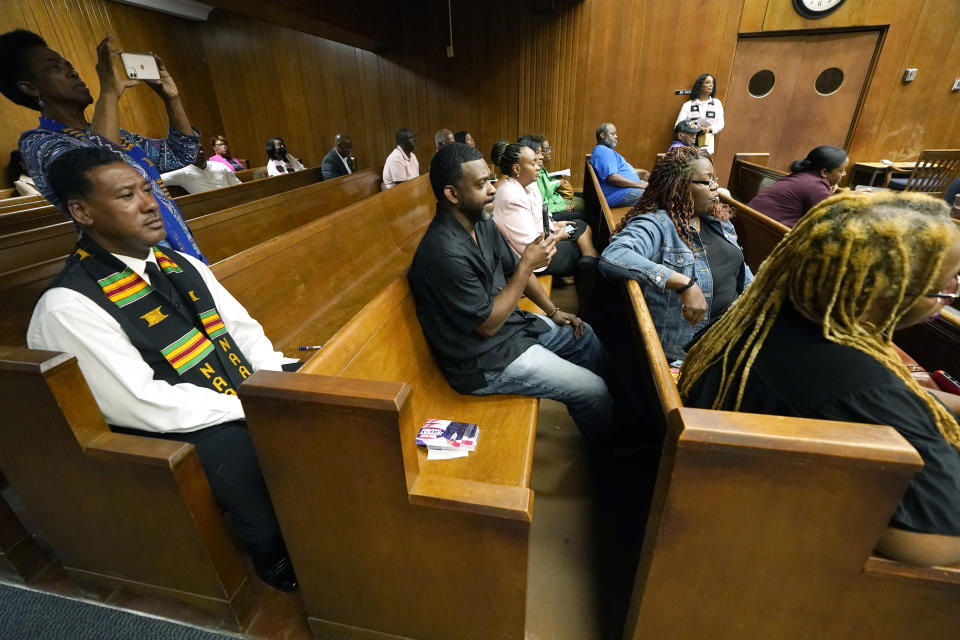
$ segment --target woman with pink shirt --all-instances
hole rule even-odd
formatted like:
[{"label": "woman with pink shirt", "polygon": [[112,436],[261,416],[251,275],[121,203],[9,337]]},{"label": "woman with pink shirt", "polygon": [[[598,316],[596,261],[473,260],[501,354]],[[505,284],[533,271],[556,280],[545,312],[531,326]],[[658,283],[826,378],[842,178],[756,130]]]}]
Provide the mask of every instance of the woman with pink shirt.
[{"label": "woman with pink shirt", "polygon": [[588,312],[595,282],[598,254],[593,246],[591,232],[583,221],[554,221],[544,207],[536,181],[540,166],[536,153],[528,147],[517,144],[508,144],[498,156],[495,152],[492,158],[499,166],[503,175],[499,182],[494,202],[493,220],[517,256],[521,255],[525,247],[545,233],[557,233],[556,253],[548,266],[539,272],[560,277],[573,275],[578,297],[578,313],[582,314]]},{"label": "woman with pink shirt", "polygon": [[211,139],[211,147],[215,154],[208,158],[208,161],[218,162],[228,167],[233,172],[240,171],[246,169],[239,159],[232,157],[229,148],[226,138],[222,134],[218,134]]}]

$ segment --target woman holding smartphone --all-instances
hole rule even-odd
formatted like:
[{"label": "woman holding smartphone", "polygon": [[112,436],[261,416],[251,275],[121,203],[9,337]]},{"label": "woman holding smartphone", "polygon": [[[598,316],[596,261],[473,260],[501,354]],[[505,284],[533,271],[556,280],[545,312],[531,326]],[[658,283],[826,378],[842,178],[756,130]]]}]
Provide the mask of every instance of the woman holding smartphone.
[{"label": "woman holding smartphone", "polygon": [[97,47],[97,70],[101,90],[90,122],[84,113],[93,100],[91,93],[69,61],[51,49],[39,35],[21,29],[0,35],[0,55],[5,62],[0,72],[0,92],[14,103],[40,112],[39,127],[22,133],[18,144],[24,161],[40,192],[63,211],[64,204],[57,201],[47,181],[47,167],[59,154],[84,145],[107,147],[121,154],[124,160],[151,182],[167,234],[166,242],[173,248],[205,261],[180,212],[165,188],[159,173],[181,168],[195,159],[199,145],[199,132],[193,128],[183,108],[177,86],[160,58],[156,58],[160,80],[145,81],[164,102],[169,121],[169,132],[165,139],[146,138],[121,129],[119,124],[118,101],[123,92],[141,81],[126,77],[118,60],[122,52],[112,47],[113,37],[108,35]]}]

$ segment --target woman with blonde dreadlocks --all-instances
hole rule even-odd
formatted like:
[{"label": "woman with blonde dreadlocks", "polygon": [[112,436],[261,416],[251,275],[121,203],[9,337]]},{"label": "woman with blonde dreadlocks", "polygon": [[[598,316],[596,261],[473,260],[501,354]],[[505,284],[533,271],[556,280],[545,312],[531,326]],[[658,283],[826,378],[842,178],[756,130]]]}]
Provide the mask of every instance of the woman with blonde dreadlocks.
[{"label": "woman with blonde dreadlocks", "polygon": [[610,243],[601,255],[600,270],[608,279],[633,279],[639,282],[666,356],[672,361],[685,359],[684,347],[696,333],[721,316],[750,282],[753,277],[743,258],[728,208],[719,203],[717,179],[708,153],[696,147],[683,147],[670,150],[655,165],[644,193],[618,226]]},{"label": "woman with blonde dreadlocks", "polygon": [[925,466],[913,479],[877,549],[893,559],[920,565],[952,564],[960,560],[960,431],[956,418],[960,397],[920,388],[892,347],[893,330],[925,321],[957,296],[957,274],[960,269],[960,234],[945,203],[925,195],[878,193],[866,195],[838,195],[821,202],[803,217],[766,260],[752,285],[735,306],[690,349],[679,379],[680,393],[688,406],[893,426],[922,456]]}]

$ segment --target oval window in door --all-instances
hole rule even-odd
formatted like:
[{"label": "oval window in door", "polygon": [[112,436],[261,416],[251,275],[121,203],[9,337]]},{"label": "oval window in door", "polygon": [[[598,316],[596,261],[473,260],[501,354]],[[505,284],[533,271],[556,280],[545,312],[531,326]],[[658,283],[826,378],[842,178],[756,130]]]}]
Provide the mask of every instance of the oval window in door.
[{"label": "oval window in door", "polygon": [[815,82],[815,90],[821,95],[830,95],[836,92],[842,86],[844,75],[841,69],[835,67],[831,67],[824,70],[820,73]]},{"label": "oval window in door", "polygon": [[768,95],[773,90],[776,80],[774,73],[766,68],[753,74],[748,83],[748,92],[755,98],[762,98]]}]

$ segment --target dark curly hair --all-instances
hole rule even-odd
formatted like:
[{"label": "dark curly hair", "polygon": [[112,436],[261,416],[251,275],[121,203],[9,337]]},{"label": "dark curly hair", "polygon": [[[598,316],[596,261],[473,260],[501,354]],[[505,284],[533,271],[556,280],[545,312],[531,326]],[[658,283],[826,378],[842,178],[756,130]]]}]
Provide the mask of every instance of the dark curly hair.
[{"label": "dark curly hair", "polygon": [[23,93],[17,85],[19,81],[29,79],[30,75],[27,60],[27,52],[31,49],[38,47],[46,47],[47,44],[42,37],[32,32],[20,28],[0,35],[0,60],[4,60],[0,67],[0,93],[16,104],[33,109],[38,110],[37,99]]},{"label": "dark curly hair", "polygon": [[[680,237],[689,245],[692,241],[689,229],[690,222],[695,215],[693,198],[690,189],[694,161],[702,159],[712,161],[710,154],[704,150],[696,147],[685,146],[670,150],[655,164],[648,181],[648,185],[638,201],[617,226],[615,233],[621,231],[632,218],[638,215],[663,210],[669,215]],[[714,204],[713,216],[722,220],[731,218],[730,208],[718,202]]]},{"label": "dark curly hair", "polygon": [[690,98],[694,100],[699,99],[701,87],[707,78],[713,78],[714,82],[714,86],[709,98],[714,98],[715,96],[717,85],[716,78],[712,73],[700,74],[693,84]]}]

